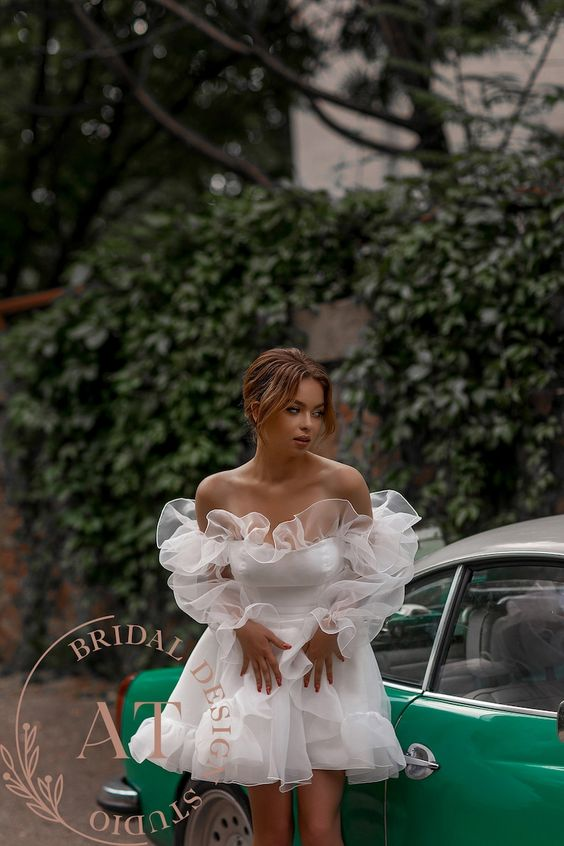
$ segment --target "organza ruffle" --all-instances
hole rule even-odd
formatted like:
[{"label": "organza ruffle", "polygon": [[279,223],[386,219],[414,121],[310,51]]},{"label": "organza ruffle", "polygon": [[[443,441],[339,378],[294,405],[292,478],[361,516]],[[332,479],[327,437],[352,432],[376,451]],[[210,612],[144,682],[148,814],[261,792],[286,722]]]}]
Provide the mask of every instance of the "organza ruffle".
[{"label": "organza ruffle", "polygon": [[338,635],[337,640],[340,651],[346,657],[350,657],[359,642],[372,642],[380,631],[386,618],[403,605],[406,584],[412,579],[414,572],[414,561],[418,546],[417,536],[412,526],[422,519],[403,496],[395,491],[388,490],[371,493],[373,519],[358,515],[346,520],[343,531],[344,557],[348,565],[344,574],[324,586],[318,607],[311,612],[324,632]]},{"label": "organza ruffle", "polygon": [[[389,706],[373,654],[368,646],[368,651],[358,653],[354,662],[335,662],[333,685],[323,679],[319,692],[303,687],[303,674],[313,666],[300,648],[280,655],[281,686],[274,685],[270,695],[257,691],[253,674],[238,678],[238,667],[222,666],[219,692],[216,678],[205,693],[210,697],[202,707],[196,707],[183,683],[189,684],[189,672],[170,696],[170,701],[185,699],[188,704],[180,713],[167,705],[161,716],[161,758],[155,758],[155,718],[144,719],[128,744],[130,753],[138,763],[149,760],[172,772],[189,772],[192,778],[216,782],[251,785],[280,782],[280,792],[286,792],[300,784],[311,783],[314,768],[345,770],[349,783],[373,782],[396,776],[405,766],[405,758],[389,718]],[[312,619],[290,633],[289,638],[296,644],[304,643],[316,622]],[[201,665],[207,653],[210,666],[215,664],[215,648],[209,644],[189,666]],[[214,636],[208,631],[201,640]]]},{"label": "organza ruffle", "polygon": [[220,659],[233,663],[239,659],[233,652],[237,629],[244,625],[249,618],[260,618],[262,605],[267,605],[270,614],[277,613],[274,604],[253,602],[243,583],[223,573],[230,562],[230,542],[243,542],[246,557],[266,566],[275,564],[289,554],[302,549],[311,549],[329,538],[342,542],[344,562],[341,572],[321,587],[317,605],[309,611],[323,631],[338,635],[337,642],[343,656],[350,657],[357,644],[371,641],[381,629],[386,618],[402,606],[405,585],[412,579],[418,540],[412,526],[422,519],[401,494],[393,490],[371,492],[372,517],[357,512],[348,500],[337,498],[321,499],[272,530],[273,543],[264,540],[270,529],[270,521],[259,512],[253,511],[241,517],[223,509],[213,509],[208,513],[206,530],[202,533],[197,524],[194,499],[182,498],[168,502],[164,507],[157,525],[157,543],[161,565],[171,571],[168,581],[179,607],[192,618],[209,626],[216,633],[221,649]]}]

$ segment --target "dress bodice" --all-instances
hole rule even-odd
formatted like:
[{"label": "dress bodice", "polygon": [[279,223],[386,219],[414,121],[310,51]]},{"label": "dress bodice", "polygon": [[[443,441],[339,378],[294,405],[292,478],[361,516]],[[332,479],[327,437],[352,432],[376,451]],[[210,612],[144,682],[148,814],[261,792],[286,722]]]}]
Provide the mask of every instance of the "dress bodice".
[{"label": "dress bodice", "polygon": [[322,498],[271,529],[273,544],[268,541],[271,525],[267,517],[256,510],[240,516],[219,507],[208,512],[205,532],[198,527],[193,499],[181,498],[166,503],[157,525],[157,543],[161,565],[171,571],[168,581],[179,607],[194,619],[213,626],[216,636],[224,641],[223,658],[234,641],[233,626],[237,619],[241,625],[251,616],[261,619],[268,625],[278,617],[284,621],[311,613],[323,626],[328,618],[342,628],[341,652],[356,630],[364,640],[372,639],[380,629],[386,616],[402,604],[405,583],[412,577],[417,538],[411,526],[422,518],[400,493],[391,489],[370,493],[372,515],[358,513],[349,499]]},{"label": "dress bodice", "polygon": [[253,556],[251,547],[243,540],[232,540],[229,544],[228,556],[233,577],[244,587],[251,601],[273,604],[283,616],[306,613],[317,605],[320,590],[328,583],[334,581],[346,566],[343,553],[344,544],[340,538],[328,537],[310,546],[287,551],[282,559],[278,561],[276,566],[267,567]]},{"label": "dress bodice", "polygon": [[287,551],[276,567],[267,567],[252,554],[252,547],[244,540],[230,540],[228,556],[232,574],[239,582],[247,586],[266,587],[310,586],[315,587],[321,585],[338,573],[343,567],[343,544],[339,538],[328,537],[310,546]]}]

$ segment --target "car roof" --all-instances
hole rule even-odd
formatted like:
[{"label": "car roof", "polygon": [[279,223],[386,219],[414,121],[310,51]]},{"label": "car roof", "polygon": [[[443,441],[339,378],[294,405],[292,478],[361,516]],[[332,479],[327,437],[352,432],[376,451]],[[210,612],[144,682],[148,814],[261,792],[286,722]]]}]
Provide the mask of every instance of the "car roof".
[{"label": "car roof", "polygon": [[485,557],[525,556],[530,555],[560,555],[564,557],[564,514],[522,521],[497,527],[462,538],[422,557],[415,562],[416,573],[448,563]]}]

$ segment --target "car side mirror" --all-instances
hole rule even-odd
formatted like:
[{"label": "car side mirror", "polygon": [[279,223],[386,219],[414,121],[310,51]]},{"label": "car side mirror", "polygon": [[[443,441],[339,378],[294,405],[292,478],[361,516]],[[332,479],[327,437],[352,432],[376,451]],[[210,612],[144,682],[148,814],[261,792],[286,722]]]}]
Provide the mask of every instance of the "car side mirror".
[{"label": "car side mirror", "polygon": [[560,704],[557,711],[557,734],[560,741],[564,742],[564,699]]}]

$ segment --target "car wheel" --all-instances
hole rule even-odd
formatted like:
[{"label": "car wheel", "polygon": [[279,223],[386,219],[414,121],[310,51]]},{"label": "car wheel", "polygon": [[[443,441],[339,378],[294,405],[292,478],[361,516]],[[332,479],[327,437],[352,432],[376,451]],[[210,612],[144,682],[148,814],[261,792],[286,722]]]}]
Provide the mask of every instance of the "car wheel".
[{"label": "car wheel", "polygon": [[[181,798],[176,802],[182,816],[187,815],[185,819],[175,825],[175,846],[207,846],[212,843],[221,846],[251,846],[253,837],[250,804],[248,798],[241,788],[234,785],[195,780],[190,779],[184,786]],[[197,795],[202,799],[201,803],[193,801]],[[192,801],[187,802],[185,798],[186,794]]]}]

